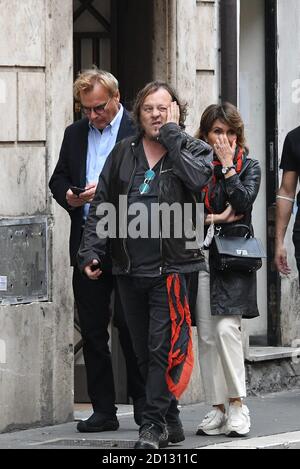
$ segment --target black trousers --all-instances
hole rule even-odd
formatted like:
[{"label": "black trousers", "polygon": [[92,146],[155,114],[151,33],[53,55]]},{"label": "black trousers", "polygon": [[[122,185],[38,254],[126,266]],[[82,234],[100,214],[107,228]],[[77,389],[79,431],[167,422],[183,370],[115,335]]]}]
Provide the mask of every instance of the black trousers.
[{"label": "black trousers", "polygon": [[166,423],[175,424],[180,422],[176,399],[170,392],[167,385],[166,374],[171,343],[171,322],[166,277],[144,278],[125,276],[118,276],[117,279],[119,292],[132,340],[134,349],[136,353],[141,373],[146,383],[146,402],[142,424],[154,423],[162,428]]},{"label": "black trousers", "polygon": [[[115,400],[115,392],[110,349],[108,345],[109,338],[108,327],[111,317],[110,307],[111,295],[115,285],[113,275],[105,273],[96,281],[90,280],[75,267],[73,274],[73,290],[78,312],[83,342],[83,350],[87,374],[88,393],[94,410],[112,417],[116,413]],[[128,394],[134,399],[144,396],[145,392],[144,383],[139,370],[135,353],[134,353],[131,340],[118,293],[115,288],[114,322],[119,332],[119,338],[126,362]]]}]

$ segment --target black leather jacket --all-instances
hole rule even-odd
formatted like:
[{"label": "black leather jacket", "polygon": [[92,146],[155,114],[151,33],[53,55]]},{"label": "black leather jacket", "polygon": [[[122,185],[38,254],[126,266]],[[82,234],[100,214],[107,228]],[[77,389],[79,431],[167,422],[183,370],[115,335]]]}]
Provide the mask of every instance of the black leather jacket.
[{"label": "black leather jacket", "polygon": [[[253,318],[259,315],[257,303],[256,273],[221,272],[213,267],[213,262],[210,262],[210,294],[211,312],[213,316],[231,316],[238,315],[244,318]],[[253,204],[258,194],[261,180],[261,169],[258,161],[248,157],[241,172],[225,180],[220,180],[216,185],[213,201],[213,209],[215,213],[221,213],[225,210],[227,201],[229,202],[237,214],[244,214],[244,218],[236,223],[220,225],[221,229],[225,227],[229,236],[244,236],[248,230],[238,227],[234,229],[234,225],[247,225],[253,234],[253,229],[251,221]],[[230,232],[227,231],[231,228]]]},{"label": "black leather jacket", "polygon": [[[129,195],[136,167],[136,157],[135,150],[138,138],[132,137],[121,141],[114,149],[108,158],[99,179],[97,190],[91,206],[78,256],[78,265],[81,270],[94,259],[103,261],[107,246],[107,239],[99,239],[96,232],[96,227],[101,217],[96,214],[97,207],[104,202],[109,202],[116,208],[117,236],[109,240],[110,251],[113,263],[113,274],[130,274],[131,262],[126,246],[126,239],[121,233],[127,233],[127,224],[125,213],[120,213],[119,206],[119,197]],[[182,204],[200,202],[201,189],[207,184],[211,177],[213,169],[212,162],[213,155],[211,147],[204,142],[190,137],[175,124],[169,123],[161,127],[158,140],[168,150],[159,177],[159,204],[166,203],[170,205],[176,202]],[[161,273],[188,272],[199,270],[204,262],[203,252],[199,249],[187,250],[185,244],[187,240],[184,236],[179,239],[172,237],[168,239],[161,237]]]},{"label": "black leather jacket", "polygon": [[[214,213],[222,213],[226,208],[226,204],[230,203],[236,214],[245,214],[242,220],[236,223],[223,225],[227,231],[236,224],[244,224],[249,226],[252,233],[253,231],[251,219],[253,204],[258,194],[261,180],[261,169],[258,161],[250,158],[247,158],[245,163],[241,172],[227,179],[220,180],[217,184],[214,193],[212,205]],[[237,229],[231,232],[233,236],[241,236],[245,235],[245,231],[242,229]]]}]

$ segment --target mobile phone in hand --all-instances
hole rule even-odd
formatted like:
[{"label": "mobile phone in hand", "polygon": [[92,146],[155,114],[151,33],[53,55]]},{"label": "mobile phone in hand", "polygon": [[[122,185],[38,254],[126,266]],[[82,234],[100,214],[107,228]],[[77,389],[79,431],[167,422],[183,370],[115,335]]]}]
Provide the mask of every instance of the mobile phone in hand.
[{"label": "mobile phone in hand", "polygon": [[71,186],[70,188],[73,193],[78,196],[82,193],[86,191],[86,189],[85,188],[81,188],[76,186]]}]

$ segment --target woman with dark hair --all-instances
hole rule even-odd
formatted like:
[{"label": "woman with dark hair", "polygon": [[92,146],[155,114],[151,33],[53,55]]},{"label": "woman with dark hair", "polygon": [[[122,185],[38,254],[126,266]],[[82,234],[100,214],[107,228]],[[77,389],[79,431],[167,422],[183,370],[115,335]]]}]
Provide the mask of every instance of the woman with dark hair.
[{"label": "woman with dark hair", "polygon": [[[215,435],[224,434],[231,436],[246,436],[250,430],[250,421],[249,410],[243,403],[246,392],[244,359],[241,328],[242,318],[253,318],[258,316],[256,285],[256,273],[246,272],[220,271],[214,263],[213,247],[206,251],[206,269],[199,273],[199,283],[196,312],[196,319],[198,331],[200,365],[206,400],[213,408],[198,427],[197,434]],[[236,107],[229,103],[221,105],[211,105],[203,113],[197,137],[209,143],[214,148],[214,174],[212,180],[204,189],[205,210],[206,214],[205,224],[210,226],[205,245],[209,244],[214,231],[221,234],[226,232],[232,236],[244,236],[248,230],[253,234],[251,219],[252,207],[260,188],[261,172],[258,161],[249,158],[244,135],[244,124]],[[228,414],[225,406],[229,400]],[[243,228],[240,224],[248,226]]]}]

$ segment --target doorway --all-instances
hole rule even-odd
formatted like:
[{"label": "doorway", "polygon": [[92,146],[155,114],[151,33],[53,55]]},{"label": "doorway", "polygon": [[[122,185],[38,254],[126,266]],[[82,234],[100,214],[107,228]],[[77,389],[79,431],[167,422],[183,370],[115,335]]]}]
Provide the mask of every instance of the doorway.
[{"label": "doorway", "polygon": [[[250,151],[250,156],[259,160],[262,171],[262,181],[260,191],[254,205],[253,222],[256,236],[261,239],[265,247],[267,247],[267,230],[266,215],[267,211],[266,198],[267,189],[266,184],[267,174],[266,161],[266,91],[265,38],[265,4],[260,0],[240,0],[239,81],[239,105],[245,124],[245,131]],[[250,321],[245,321],[246,330],[250,338],[250,344],[257,345],[268,345],[268,309],[267,292],[268,288],[267,275],[268,267],[265,262],[263,268],[258,273],[257,279],[258,289],[258,302],[260,317]]]},{"label": "doorway", "polygon": [[73,4],[74,38],[74,79],[81,70],[88,69],[93,65],[113,73],[119,81],[122,103],[130,110],[137,91],[153,78],[152,59],[153,14],[154,2],[150,0],[96,0],[74,0]]}]

